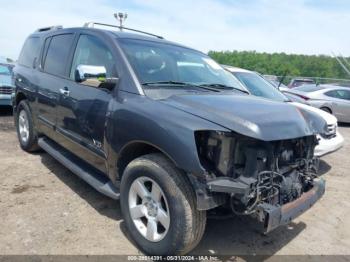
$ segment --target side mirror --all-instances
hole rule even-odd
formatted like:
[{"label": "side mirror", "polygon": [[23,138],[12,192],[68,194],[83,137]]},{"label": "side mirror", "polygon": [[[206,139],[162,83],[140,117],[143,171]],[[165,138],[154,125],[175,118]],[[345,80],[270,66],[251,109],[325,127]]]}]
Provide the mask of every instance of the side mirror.
[{"label": "side mirror", "polygon": [[75,71],[75,81],[84,85],[86,85],[98,88],[102,88],[106,89],[111,90],[115,87],[118,82],[119,78],[107,78],[106,75],[106,69],[104,66],[82,65],[78,65]]}]

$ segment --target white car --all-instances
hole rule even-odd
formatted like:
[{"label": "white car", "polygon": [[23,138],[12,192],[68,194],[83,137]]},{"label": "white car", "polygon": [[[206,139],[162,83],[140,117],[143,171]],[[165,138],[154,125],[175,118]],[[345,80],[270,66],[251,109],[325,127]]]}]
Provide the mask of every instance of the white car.
[{"label": "white car", "polygon": [[324,118],[327,123],[327,129],[328,127],[327,133],[320,135],[318,135],[319,144],[315,149],[315,155],[318,156],[322,156],[329,153],[333,152],[341,148],[344,143],[344,139],[342,135],[338,132],[337,127],[337,118],[331,114],[324,111],[320,109],[310,106],[296,102],[290,102],[299,108],[303,108],[316,113],[320,115]]},{"label": "white car", "polygon": [[305,109],[313,112],[318,114],[323,117],[327,124],[328,129],[326,133],[318,135],[319,145],[315,149],[315,156],[321,156],[333,152],[341,148],[344,143],[344,139],[342,135],[338,132],[337,127],[337,118],[334,116],[320,109],[297,102],[293,102],[286,97],[283,93],[276,89],[273,85],[260,75],[258,73],[240,68],[228,66],[223,66],[226,70],[233,74],[240,82],[242,84],[242,88],[249,92],[250,94],[258,96],[277,101],[286,102],[291,103],[297,107]]}]

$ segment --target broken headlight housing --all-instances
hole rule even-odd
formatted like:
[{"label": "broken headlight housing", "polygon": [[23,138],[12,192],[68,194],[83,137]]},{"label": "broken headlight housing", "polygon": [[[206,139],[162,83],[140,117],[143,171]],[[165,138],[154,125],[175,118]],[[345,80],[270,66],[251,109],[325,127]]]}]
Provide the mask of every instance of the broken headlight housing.
[{"label": "broken headlight housing", "polygon": [[235,144],[235,139],[230,132],[212,131],[199,131],[195,133],[198,154],[202,165],[207,170],[211,173],[220,176],[233,175],[233,156]]}]

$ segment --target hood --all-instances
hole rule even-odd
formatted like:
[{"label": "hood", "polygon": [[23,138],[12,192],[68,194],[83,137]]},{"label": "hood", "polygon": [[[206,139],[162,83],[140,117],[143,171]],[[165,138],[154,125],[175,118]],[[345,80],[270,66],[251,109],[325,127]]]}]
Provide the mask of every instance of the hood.
[{"label": "hood", "polygon": [[215,123],[240,134],[261,140],[268,141],[290,139],[322,133],[326,131],[326,123],[322,117],[311,111],[296,107],[288,103],[278,102],[247,95],[229,94],[222,93],[220,94],[175,95],[160,101],[168,105]]},{"label": "hood", "polygon": [[315,107],[314,107],[296,102],[292,102],[290,103],[300,108],[311,111],[319,115],[326,121],[327,125],[333,125],[337,124],[337,118],[333,115],[329,113]]}]

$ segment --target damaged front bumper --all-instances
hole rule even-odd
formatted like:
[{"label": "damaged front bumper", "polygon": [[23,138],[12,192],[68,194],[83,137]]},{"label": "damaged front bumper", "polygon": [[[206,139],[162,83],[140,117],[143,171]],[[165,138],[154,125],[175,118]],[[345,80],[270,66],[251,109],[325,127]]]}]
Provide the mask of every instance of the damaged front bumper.
[{"label": "damaged front bumper", "polygon": [[310,208],[315,203],[324,195],[325,191],[325,180],[321,179],[317,181],[314,181],[314,185],[312,189],[304,193],[297,199],[281,206],[275,206],[265,203],[259,204],[257,208],[258,220],[264,224],[264,233],[268,233],[278,227],[287,224]]},{"label": "damaged front bumper", "polygon": [[[293,220],[311,207],[325,194],[325,181],[322,179],[317,179],[312,182],[313,184],[312,188],[293,201],[282,205],[273,205],[263,202],[257,205],[255,214],[253,216],[257,218],[263,225],[263,229],[264,233],[268,233],[280,226],[288,224]],[[226,178],[218,178],[208,183],[207,186],[209,192],[221,195],[247,194],[249,190],[244,184],[238,183]],[[224,198],[214,197],[216,198],[210,197],[211,208],[218,206],[224,202]],[[209,206],[203,205],[205,199],[201,197],[202,201],[200,206],[207,207],[202,209],[208,209]]]},{"label": "damaged front bumper", "polygon": [[297,199],[281,206],[275,206],[265,203],[258,205],[257,211],[259,215],[260,221],[264,223],[264,233],[267,233],[282,225],[287,224],[307,210],[324,195],[325,191],[325,182],[322,178],[321,180],[314,181],[314,185],[312,189],[304,193]]}]

